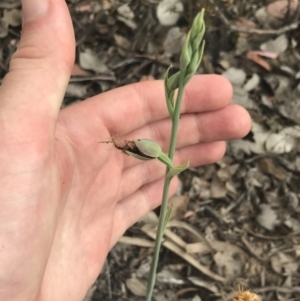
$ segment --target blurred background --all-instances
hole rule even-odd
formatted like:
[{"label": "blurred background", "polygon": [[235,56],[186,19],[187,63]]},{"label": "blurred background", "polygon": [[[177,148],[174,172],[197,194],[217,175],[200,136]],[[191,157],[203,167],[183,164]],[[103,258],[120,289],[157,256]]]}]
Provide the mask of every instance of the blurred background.
[{"label": "blurred background", "polygon": [[[215,73],[223,75],[232,83],[234,91],[232,102],[240,104],[250,112],[253,121],[252,130],[244,139],[228,143],[226,156],[216,164],[190,169],[181,174],[179,191],[170,201],[173,206],[172,216],[166,232],[160,260],[155,296],[155,301],[211,301],[231,300],[239,286],[259,294],[263,300],[300,300],[300,155],[300,5],[297,0],[161,0],[129,0],[125,1],[101,0],[69,0],[68,4],[74,26],[76,38],[76,59],[62,108],[113,88],[136,82],[163,78],[167,68],[171,65],[177,70],[181,47],[195,15],[204,7],[206,11],[206,50],[198,73]],[[127,231],[109,255],[101,274],[86,296],[85,301],[124,300],[143,301],[146,293],[146,283],[153,252],[153,240],[158,217],[159,209],[147,216]],[[16,49],[20,37],[21,25],[21,0],[0,0],[0,82],[8,71],[10,58]]]}]

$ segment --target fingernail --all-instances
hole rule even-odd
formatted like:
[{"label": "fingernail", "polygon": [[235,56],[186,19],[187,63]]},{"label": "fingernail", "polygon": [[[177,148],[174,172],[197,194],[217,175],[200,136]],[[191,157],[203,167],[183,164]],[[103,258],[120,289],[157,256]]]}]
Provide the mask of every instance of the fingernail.
[{"label": "fingernail", "polygon": [[23,19],[23,23],[35,20],[41,17],[47,12],[49,4],[49,0],[22,0],[22,7]]}]

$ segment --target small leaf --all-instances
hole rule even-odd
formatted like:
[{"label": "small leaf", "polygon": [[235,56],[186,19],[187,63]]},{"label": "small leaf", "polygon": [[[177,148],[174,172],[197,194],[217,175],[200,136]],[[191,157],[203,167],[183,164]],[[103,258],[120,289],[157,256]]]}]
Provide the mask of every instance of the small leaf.
[{"label": "small leaf", "polygon": [[184,73],[185,73],[186,69],[189,64],[191,60],[192,53],[192,49],[190,41],[190,32],[189,32],[184,43],[181,54],[180,59],[180,71]]},{"label": "small leaf", "polygon": [[191,30],[191,37],[192,49],[194,50],[198,48],[203,38],[205,32],[204,13],[204,9],[202,9],[200,13],[195,17]]},{"label": "small leaf", "polygon": [[[200,53],[198,49],[202,42],[205,31],[204,16],[204,10],[201,11],[196,17],[194,21],[191,29],[188,34],[183,46],[181,55],[180,60],[180,71],[182,75],[183,83],[187,83],[191,77],[195,74],[199,66],[201,60],[202,52],[203,52],[201,48]],[[204,45],[201,46],[204,47]]]},{"label": "small leaf", "polygon": [[199,54],[198,58],[199,56],[198,64],[198,68],[200,64],[203,56],[205,44],[205,40],[203,40],[201,44],[201,46],[198,56]]},{"label": "small leaf", "polygon": [[167,106],[169,113],[170,117],[173,118],[174,112],[174,92],[169,86],[169,71],[171,67],[171,65],[167,70],[164,79],[164,86],[165,94],[167,105]]},{"label": "small leaf", "polygon": [[188,82],[197,71],[201,62],[204,50],[205,45],[205,41],[203,41],[201,45],[201,49],[200,50],[195,57],[197,60],[194,64],[193,68],[191,68],[193,63],[191,62],[189,66],[188,67],[188,75],[187,73],[184,79],[184,84],[185,86]]},{"label": "small leaf", "polygon": [[198,49],[192,56],[191,61],[187,69],[187,74],[195,74],[195,73],[197,70],[199,66],[198,62],[199,60],[199,54]]},{"label": "small leaf", "polygon": [[181,172],[185,170],[189,167],[189,159],[185,164],[170,168],[169,173],[168,171],[167,177],[168,179],[172,179],[173,177],[177,175]]},{"label": "small leaf", "polygon": [[177,72],[170,77],[169,76],[168,82],[169,83],[167,83],[170,90],[174,91],[178,88],[179,88],[180,71]]}]

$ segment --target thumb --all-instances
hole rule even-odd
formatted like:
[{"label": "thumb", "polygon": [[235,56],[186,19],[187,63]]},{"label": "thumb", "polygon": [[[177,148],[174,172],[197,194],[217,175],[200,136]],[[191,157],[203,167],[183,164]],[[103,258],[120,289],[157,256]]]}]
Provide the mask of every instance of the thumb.
[{"label": "thumb", "polygon": [[37,129],[42,131],[49,130],[54,131],[55,120],[58,114],[68,82],[74,61],[75,49],[74,33],[70,16],[65,0],[22,0],[23,25],[21,37],[17,50],[12,57],[8,74],[6,75],[0,88],[0,106],[1,112],[5,112],[5,123],[8,127],[17,123],[20,127],[14,132],[26,131],[27,134]]}]

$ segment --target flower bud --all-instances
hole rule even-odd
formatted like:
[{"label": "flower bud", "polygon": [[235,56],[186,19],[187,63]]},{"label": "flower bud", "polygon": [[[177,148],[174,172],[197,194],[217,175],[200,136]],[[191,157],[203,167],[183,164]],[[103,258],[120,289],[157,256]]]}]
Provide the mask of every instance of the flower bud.
[{"label": "flower bud", "polygon": [[171,160],[162,150],[159,144],[156,142],[152,140],[148,139],[137,139],[139,140],[130,141],[134,143],[134,147],[133,147],[129,149],[125,150],[125,153],[137,159],[144,160],[158,159],[159,160],[171,168],[173,165]]},{"label": "flower bud", "polygon": [[135,143],[135,144],[142,155],[150,159],[154,159],[159,157],[159,156],[162,152],[162,150],[159,144],[156,142],[152,140],[148,139],[138,139],[134,141]]}]

